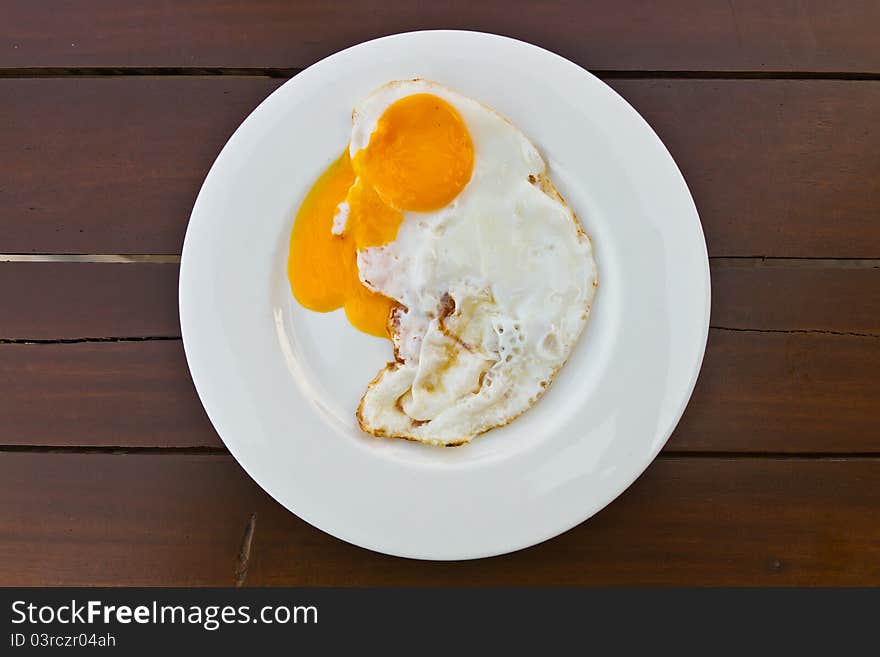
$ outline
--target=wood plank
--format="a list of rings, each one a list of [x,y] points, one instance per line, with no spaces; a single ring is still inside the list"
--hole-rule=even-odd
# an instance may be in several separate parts
[[[66,454],[4,453],[0,455],[0,491],[5,501],[0,518],[0,579],[7,585],[231,585],[240,542],[253,512],[257,516],[246,580],[249,585],[620,585],[624,584],[807,585],[880,585],[880,527],[875,518],[880,496],[880,460],[660,458],[626,493],[595,517],[554,540],[511,555],[470,562],[422,562],[384,556],[345,544],[307,525],[270,499],[226,455]]]
[[[244,117],[282,82],[270,79],[123,78],[118,79],[0,80],[0,162],[4,162],[0,196],[0,253],[179,253],[192,205],[203,180],[220,149]]]
[[[6,162],[0,193],[0,253],[179,253],[188,217],[204,176],[226,139],[253,106],[281,83],[267,78],[110,78],[0,80],[0,162]],[[880,103],[880,83],[859,81],[646,79],[610,82],[645,115],[674,154],[695,196],[712,256],[880,257],[880,222],[870,220],[880,203],[880,149],[876,135],[866,132]]]
[[[1,579],[6,585],[23,584],[55,585],[92,582],[116,585],[168,582],[180,586],[203,584],[231,585],[235,559],[248,511],[261,494],[230,457],[204,456],[2,453],[0,457],[0,486],[9,495],[0,514],[0,554],[4,563]]]
[[[0,339],[28,340],[180,336],[177,305],[178,264],[126,264],[55,262],[0,262],[0,294],[6,311],[0,314]],[[880,335],[880,261],[808,261],[739,259],[711,261],[713,327],[771,330],[809,330]]]
[[[527,40],[560,53],[585,66],[602,69],[724,70],[855,72],[880,71],[880,53],[876,47],[876,34],[880,24],[880,6],[869,0],[810,0],[802,2],[766,3],[743,0],[678,0],[671,2],[587,0],[550,0],[539,7],[526,0],[495,0],[488,2],[411,3],[404,0],[391,0],[381,3],[351,0],[329,3],[312,0],[259,0],[243,3],[215,0],[186,0],[167,4],[138,0],[121,4],[112,0],[53,3],[49,6],[24,0],[6,1],[0,29],[1,67],[156,67],[302,67],[353,43],[396,32],[442,27],[496,32]]]
[[[691,452],[880,453],[876,423],[880,397],[880,338],[806,333],[771,333],[712,329],[701,375],[688,409],[665,449]],[[57,446],[193,447],[221,447],[221,443],[206,418],[192,385],[180,341],[66,344],[0,344],[0,445]]]
[[[848,81],[696,80],[669,81],[614,80],[609,81],[653,126],[678,163],[688,183],[700,213],[711,256],[880,257],[880,221],[876,221],[880,198],[880,138],[869,129],[880,105],[880,83]]]
[[[191,380],[180,340],[162,341],[58,344],[0,344],[0,444],[15,445],[157,447],[223,447],[199,402]]]
[[[880,435],[877,428],[877,411],[880,406],[880,338],[817,334],[726,331],[713,329],[710,334],[703,368],[687,410],[665,449],[688,451],[811,452],[853,452],[880,453]]]
[[[180,336],[177,302],[178,265],[135,263],[117,264],[45,262],[0,262],[0,297],[3,301],[4,312],[0,313],[0,338],[29,340],[130,337]]]
[[[809,261],[738,259],[736,260],[711,260],[712,300],[711,326],[744,329],[781,330],[809,330],[880,335],[880,261]]]

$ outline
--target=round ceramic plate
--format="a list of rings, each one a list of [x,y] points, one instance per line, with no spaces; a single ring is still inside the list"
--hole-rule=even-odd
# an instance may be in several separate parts
[[[318,62],[280,87],[244,121],[218,156],[197,198],[185,239],[180,278],[180,315],[185,351],[198,393],[214,426],[232,454],[260,486],[297,516],[340,539],[384,553],[424,559],[466,559],[505,553],[546,540],[586,520],[626,489],[657,455],[679,419],[695,384],[707,339],[710,298],[708,259],[700,222],[688,188],[670,154],[645,121],[613,90],[574,63],[533,45],[485,33],[430,31],[397,35],[363,43]],[[285,273],[289,236],[296,209],[314,180],[347,145],[352,107],[372,90],[388,81],[416,77],[438,81],[501,112],[533,140],[548,161],[550,175],[593,239],[600,280],[591,318],[571,357],[543,399],[519,419],[460,448],[438,448],[410,442],[372,438],[358,430],[354,411],[368,382],[392,357],[390,343],[353,330],[340,311],[323,315],[302,309],[292,297]]]

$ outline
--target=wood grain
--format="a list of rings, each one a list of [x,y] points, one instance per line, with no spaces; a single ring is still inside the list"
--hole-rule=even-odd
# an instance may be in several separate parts
[[[719,327],[771,330],[809,330],[880,335],[880,261],[827,261],[819,260],[797,261],[784,260],[770,261],[746,259],[729,261],[711,261],[712,301],[711,325]]]
[[[178,264],[127,264],[20,262],[0,262],[0,294],[6,311],[0,314],[0,340],[33,340],[180,336],[177,302]],[[711,325],[726,328],[770,330],[807,330],[880,335],[880,261],[808,261],[737,259],[710,262],[713,293]]]
[[[236,556],[252,514],[256,513],[246,583],[250,585],[434,585],[739,584],[880,585],[880,527],[874,518],[880,494],[880,460],[728,459],[659,459],[628,491],[595,517],[554,540],[511,555],[471,562],[421,562],[384,556],[345,544],[305,524],[262,492],[227,455],[68,454],[1,453],[0,485],[5,511],[0,517],[0,581],[7,585],[231,585],[239,566]]]
[[[189,215],[199,187],[222,146],[245,116],[281,82],[264,78],[242,79],[149,78],[79,79],[0,80],[0,159],[3,175],[0,184],[0,253],[179,253]]]
[[[698,207],[711,256],[785,256],[874,258],[880,256],[880,221],[876,220],[880,199],[880,136],[870,129],[880,102],[880,82],[692,80],[668,81],[613,80],[609,81],[654,127],[684,174]]]
[[[177,302],[178,265],[131,263],[121,264],[40,262],[0,262],[0,295],[5,310],[0,315],[0,339],[23,339],[32,340],[122,337],[180,336]]]
[[[877,428],[877,410],[880,406],[880,379],[876,374],[880,365],[880,338],[798,333],[771,333],[712,329],[702,370],[694,393],[682,419],[665,449],[687,451],[812,452],[853,452],[880,453],[880,435]]]
[[[551,0],[538,6],[526,0],[495,0],[488,2],[417,3],[395,0],[380,3],[352,0],[329,3],[316,0],[257,0],[245,3],[217,0],[183,0],[175,2],[92,0],[77,2],[34,3],[28,0],[7,0],[0,28],[0,67],[303,67],[339,49],[378,36],[417,29],[454,28],[488,31],[525,39],[562,54],[584,66],[601,69],[727,70],[850,72],[880,72],[880,54],[875,44],[880,21],[880,6],[869,0],[812,0],[800,2],[768,3],[745,0],[677,0],[673,2],[587,0]]]
[[[0,444],[16,445],[107,446],[131,447],[144,446],[159,447],[222,446],[201,406],[189,375],[181,341],[167,341],[61,344],[0,344]]]
[[[179,253],[193,201],[206,173],[226,139],[251,108],[281,83],[267,78],[110,78],[0,80],[0,161],[5,162],[0,190],[0,253]],[[880,83],[861,81],[645,79],[610,81],[650,121],[681,167],[699,208],[710,251],[714,256],[880,257],[880,222],[872,221],[880,200],[880,142],[870,129],[880,102]]]
[[[875,411],[880,405],[880,338],[818,334],[712,330],[700,379],[686,413],[665,449],[686,452],[754,452],[880,453]],[[180,341],[134,342],[71,344],[0,344],[0,445],[128,447],[221,447],[220,441],[209,424],[193,389]]]

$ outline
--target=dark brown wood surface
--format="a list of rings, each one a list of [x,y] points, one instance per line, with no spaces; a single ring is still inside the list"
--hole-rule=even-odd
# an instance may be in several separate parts
[[[220,149],[242,118],[282,81],[265,78],[140,77],[115,76],[99,78],[3,79],[8,100],[0,105],[0,123],[17,129],[0,131],[0,159],[18,164],[5,172],[0,204],[0,253],[179,253],[192,205],[202,181]],[[880,225],[876,213],[880,198],[880,136],[870,129],[880,103],[880,84],[872,81],[651,79],[608,81],[641,112],[668,146],[685,175],[699,209],[711,255],[852,258],[880,258]],[[36,175],[51,161],[51,174]]]
[[[450,28],[488,31],[524,39],[555,51],[590,69],[656,70],[880,72],[880,54],[876,46],[880,7],[873,0],[812,0],[797,2],[757,2],[753,0],[674,0],[666,3],[649,0],[551,0],[539,3],[528,0],[509,0],[433,2],[344,0],[332,2],[317,0],[179,0],[175,2],[97,0],[54,2],[50,11],[35,9],[32,0],[7,0],[0,28],[0,67],[303,67],[342,48],[375,37],[408,30]]]
[[[326,585],[535,584],[880,584],[880,216],[880,143],[875,127],[880,98],[880,4],[875,2],[601,1],[502,2],[388,3],[263,0],[250,3],[193,0],[172,3],[95,1],[46,3],[6,1],[0,10],[0,496],[0,584]],[[630,489],[598,515],[556,539],[512,555],[472,562],[430,563],[392,558],[355,548],[314,529],[272,501],[228,455],[201,408],[186,366],[177,314],[177,257],[194,197],[218,150],[247,113],[289,76],[328,53],[372,36],[425,27],[470,27],[526,38],[596,71],[650,121],[681,166],[700,211],[711,257],[713,307],[706,359],[690,405],[660,457]],[[245,534],[252,538],[248,558],[239,555]]]
[[[880,459],[813,459],[659,458],[629,490],[591,520],[544,544],[511,555],[469,562],[423,562],[384,556],[343,543],[299,520],[260,491],[228,455],[110,454],[18,454],[0,458],[0,479],[6,507],[0,523],[0,556],[6,585],[55,584],[232,585],[242,566],[236,556],[251,523],[252,542],[245,580],[255,585],[412,585],[747,584],[880,584],[880,526],[873,515],[880,500]]]
[[[880,260],[806,260],[745,258],[741,259],[710,259],[713,300],[711,324],[717,327],[784,331],[789,330],[880,336]]]
[[[4,394],[0,399],[0,414],[3,418],[0,441],[12,445],[64,445],[141,447],[222,446],[201,406],[191,380],[180,340],[148,340],[129,342],[93,342],[66,344],[0,344],[0,381]]]
[[[5,311],[0,316],[0,340],[36,341],[41,340],[109,338],[180,337],[177,298],[179,268],[176,264],[67,262],[0,262],[0,293]]]
[[[875,373],[880,362],[880,342],[878,338],[790,332],[770,333],[759,331],[727,331],[712,329],[700,378],[685,414],[666,448],[673,450],[756,452],[880,452],[876,423],[880,391],[880,383]]]
[[[0,196],[0,251],[7,253],[179,253],[192,205],[203,180],[220,149],[244,117],[282,81],[265,78],[113,77],[107,78],[3,79],[4,102],[0,104],[0,126],[16,126],[0,132],[0,158],[18,165],[4,172],[3,192]],[[51,162],[51,172],[44,169]]]

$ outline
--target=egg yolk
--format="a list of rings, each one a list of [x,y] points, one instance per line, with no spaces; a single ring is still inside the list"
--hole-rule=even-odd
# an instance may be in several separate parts
[[[315,182],[300,206],[292,229],[288,261],[288,277],[294,297],[307,309],[326,313],[343,307],[350,323],[361,331],[380,337],[388,337],[387,322],[395,301],[365,287],[358,277],[357,251],[394,241],[403,218],[403,211],[431,211],[443,207],[455,198],[470,180],[473,168],[473,144],[462,118],[452,106],[433,94],[415,94],[403,98],[390,105],[381,116],[366,148],[356,152],[353,162],[347,149]],[[348,206],[348,217],[342,234],[332,233],[334,217],[344,201]]]
[[[353,222],[354,212],[350,212],[347,230],[340,236],[332,232],[333,220],[338,204],[344,200],[356,181],[347,150],[318,178],[300,206],[292,229],[288,261],[288,277],[294,297],[307,309],[326,313],[344,307],[348,320],[357,328],[367,333],[381,337],[387,337],[387,320],[394,301],[384,296],[369,290],[359,281],[356,261],[357,251],[356,235],[364,234],[362,239],[387,241],[384,237],[393,232],[394,239],[400,219],[383,215],[386,222],[381,233],[371,222]],[[368,209],[361,198],[362,194],[351,194],[350,204],[360,212]]]
[[[422,212],[436,210],[446,205],[456,197],[468,182],[472,174],[474,154],[472,141],[462,118],[451,105],[435,95],[421,93],[407,96],[390,105],[380,118],[367,147],[356,154],[354,165],[357,173],[371,185],[385,202],[397,209]]]

